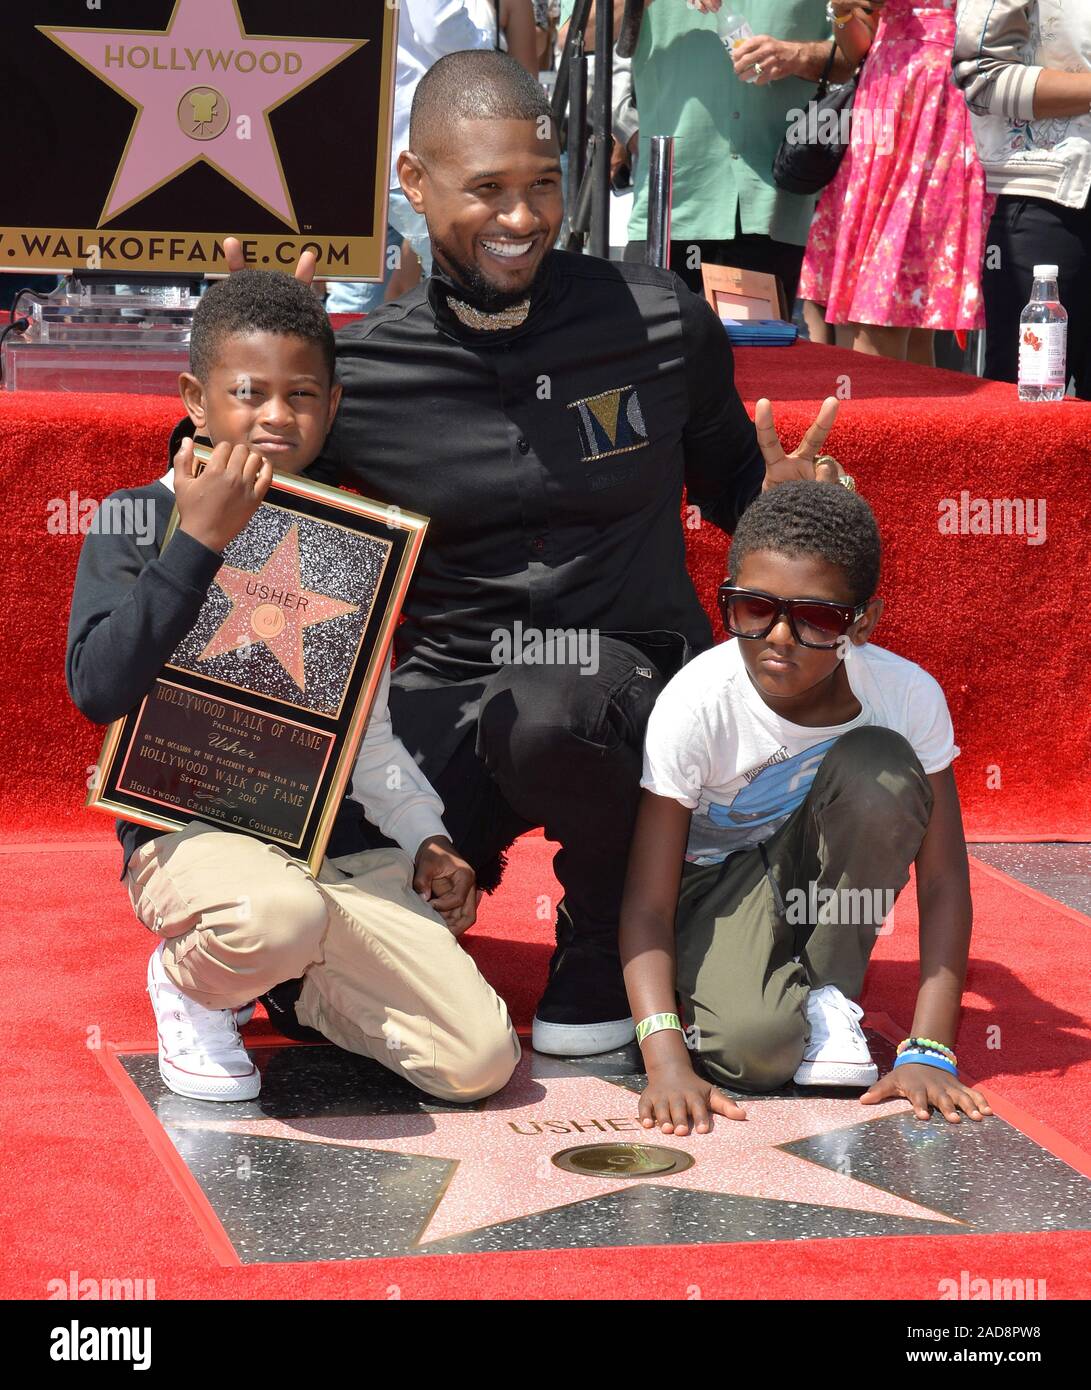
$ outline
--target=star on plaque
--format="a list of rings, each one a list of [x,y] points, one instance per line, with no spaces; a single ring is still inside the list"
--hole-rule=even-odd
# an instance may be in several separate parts
[[[230,612],[196,659],[201,663],[262,641],[302,692],[306,687],[303,635],[305,628],[359,611],[357,605],[304,588],[301,581],[298,526],[292,525],[257,572],[223,565],[213,581],[233,604]]]
[[[85,29],[40,25],[38,29],[136,107],[136,117],[99,221],[107,223],[201,159],[294,230],[299,230],[268,115],[355,51],[367,40],[336,41],[246,34],[236,3],[178,0],[165,31]]]

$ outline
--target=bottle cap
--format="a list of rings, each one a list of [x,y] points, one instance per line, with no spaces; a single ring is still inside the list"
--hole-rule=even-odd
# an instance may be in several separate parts
[[[1036,279],[1054,279],[1058,278],[1059,269],[1057,265],[1053,264],[1044,264],[1040,265],[1035,265],[1033,269],[1033,277]]]

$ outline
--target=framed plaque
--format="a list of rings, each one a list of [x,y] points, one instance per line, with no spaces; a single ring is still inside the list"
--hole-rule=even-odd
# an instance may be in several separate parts
[[[428,519],[299,477],[276,473],[265,499],[244,530],[229,545],[196,622],[179,644],[139,706],[107,729],[87,806],[169,833],[197,820],[269,841],[317,871],[353,767]],[[169,545],[179,519],[175,508],[163,545]]]
[[[291,271],[303,248],[315,250],[319,277],[382,280],[397,44],[398,5],[384,0],[180,0],[21,0],[0,7],[0,74],[17,97],[7,103],[4,129],[6,209],[0,224],[0,266],[4,271],[224,274],[223,237],[239,236],[250,265]]]
[[[721,320],[762,320],[779,319],[790,321],[790,306],[786,306],[783,290],[777,277],[768,274],[706,263],[701,266],[704,296]]]

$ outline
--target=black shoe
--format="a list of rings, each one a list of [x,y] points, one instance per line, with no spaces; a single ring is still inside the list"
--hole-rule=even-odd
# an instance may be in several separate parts
[[[299,1022],[294,1008],[301,992],[304,981],[300,978],[287,981],[273,987],[266,993],[259,996],[260,1002],[265,1006],[271,1025],[281,1034],[294,1040],[323,1042],[327,1041],[321,1033]]]
[[[532,1045],[535,1051],[562,1056],[588,1056],[613,1051],[634,1041],[635,1030],[622,975],[616,937],[575,932],[562,904],[558,912],[558,946],[551,962],[549,979],[532,1024]]]

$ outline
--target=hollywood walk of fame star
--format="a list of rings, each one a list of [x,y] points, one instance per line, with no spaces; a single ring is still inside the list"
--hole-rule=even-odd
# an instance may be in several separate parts
[[[137,107],[137,114],[99,221],[104,224],[201,159],[296,231],[298,225],[268,117],[272,111],[356,51],[366,40],[327,41],[314,39],[252,36],[245,33],[237,5],[199,0],[178,0],[164,31],[88,29],[41,25],[37,28]],[[235,125],[239,116],[249,116],[248,128]],[[140,66],[131,61],[140,52]]]
[[[360,606],[303,588],[300,573],[298,526],[293,523],[258,572],[222,565],[214,581],[231,601],[232,609],[196,659],[200,662],[246,647],[256,641],[262,641],[302,692],[306,689],[303,629],[357,611]]]
[[[911,1108],[899,1100],[875,1106],[863,1117],[857,1100],[765,1099],[749,1104],[747,1121],[716,1120],[712,1133],[682,1137],[640,1128],[634,1093],[603,1078],[565,1073],[531,1077],[531,1059],[525,1056],[507,1087],[475,1109],[410,1115],[380,1114],[285,1120],[259,1119],[180,1121],[177,1129],[200,1129],[450,1160],[454,1165],[439,1200],[417,1236],[417,1247],[625,1190],[634,1181],[567,1172],[552,1164],[553,1154],[581,1144],[635,1142],[685,1150],[696,1160],[689,1170],[637,1180],[694,1191],[832,1207],[959,1226],[955,1218],[786,1151],[783,1146],[809,1137],[850,1129]]]

